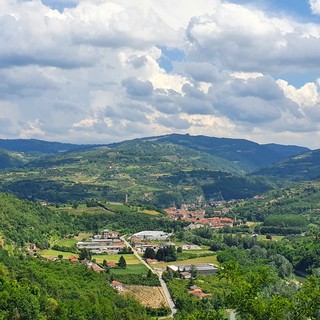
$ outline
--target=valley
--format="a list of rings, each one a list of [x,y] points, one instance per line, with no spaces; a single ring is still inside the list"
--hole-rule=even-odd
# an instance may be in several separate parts
[[[18,312],[21,319],[91,319],[115,319],[116,315],[121,319],[155,319],[169,317],[180,320],[203,319],[317,319],[320,302],[320,187],[317,152],[305,148],[274,145],[260,145],[244,140],[216,139],[202,136],[171,135],[139,139],[111,145],[85,146],[53,144],[30,140],[24,147],[23,141],[14,141],[11,149],[4,150],[0,176],[0,293],[1,297],[0,316],[4,319],[14,319]]]

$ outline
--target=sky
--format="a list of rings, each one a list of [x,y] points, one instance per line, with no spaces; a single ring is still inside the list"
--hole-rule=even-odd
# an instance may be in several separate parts
[[[275,143],[300,145],[315,149],[320,148],[320,0],[129,0],[0,0],[0,139],[25,138],[77,143],[110,143],[134,138],[174,133],[248,139],[260,143]]]

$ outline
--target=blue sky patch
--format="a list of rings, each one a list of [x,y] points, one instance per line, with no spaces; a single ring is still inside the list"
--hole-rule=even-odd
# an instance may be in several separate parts
[[[162,52],[162,56],[156,61],[159,63],[160,67],[164,69],[168,72],[171,72],[173,69],[172,61],[182,61],[185,59],[185,55],[183,51],[179,49],[175,48],[169,48],[165,46],[158,46],[158,47]]]
[[[232,3],[241,4],[251,4],[258,8],[265,9],[279,15],[283,14],[292,16],[296,19],[303,21],[318,22],[320,21],[320,17],[312,13],[309,2],[308,0],[249,0],[233,0]]]

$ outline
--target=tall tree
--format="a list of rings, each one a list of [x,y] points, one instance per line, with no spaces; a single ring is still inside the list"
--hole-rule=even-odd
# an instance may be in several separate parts
[[[121,255],[118,262],[118,266],[122,268],[126,268],[126,261],[124,257],[122,256]]]

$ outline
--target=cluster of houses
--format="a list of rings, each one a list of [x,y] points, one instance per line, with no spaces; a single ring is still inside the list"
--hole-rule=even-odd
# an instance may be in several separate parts
[[[106,253],[111,254],[117,254],[121,251],[126,247],[125,243],[120,239],[119,234],[118,232],[110,231],[106,229],[99,235],[94,235],[93,238],[89,239],[89,241],[82,241],[77,243],[78,250],[79,249],[84,249],[84,248],[88,249],[91,253],[98,254]]]
[[[200,209],[191,211],[184,207],[180,209],[174,208],[168,208],[164,210],[168,215],[171,220],[181,220],[191,222],[192,224],[196,224],[200,227],[205,226],[218,229],[228,226],[232,227],[235,221],[235,220],[228,218],[222,216],[232,211],[230,208],[222,208],[224,209],[214,211],[215,217],[209,218],[205,218],[205,209]]]
[[[68,258],[69,262],[74,263],[81,263],[85,264],[88,268],[89,269],[99,273],[105,271],[105,269],[101,267],[97,264],[89,260],[85,259],[80,261],[77,257],[73,256],[71,256]]]

